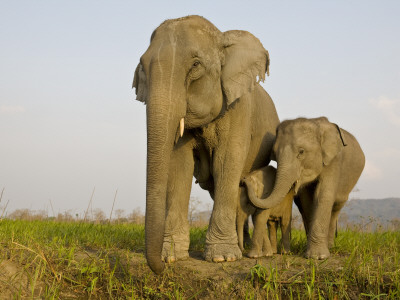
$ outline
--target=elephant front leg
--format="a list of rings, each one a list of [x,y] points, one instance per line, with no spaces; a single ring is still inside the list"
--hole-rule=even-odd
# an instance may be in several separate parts
[[[171,262],[188,258],[188,252],[190,240],[189,235],[188,208],[194,169],[194,162],[192,149],[189,144],[181,140],[177,145],[171,157],[171,163],[169,171],[167,194],[167,210],[162,257],[165,262]]]
[[[307,238],[307,249],[305,255],[307,258],[320,259],[325,259],[329,257],[330,253],[328,247],[328,238],[330,221],[331,219],[332,203],[329,199],[325,198],[315,199],[312,217],[310,225],[310,229]]]
[[[242,253],[238,245],[238,241],[235,224],[236,212],[236,206],[237,198],[229,192],[232,201],[226,201],[225,204],[217,201],[218,197],[216,192],[216,199],[214,203],[213,213],[212,213],[209,226],[206,237],[206,241],[204,257],[207,261],[219,262],[226,261],[234,261],[242,257]]]
[[[269,238],[272,250],[273,253],[277,253],[277,224],[275,220],[271,220],[269,219],[267,223],[268,227]]]
[[[291,215],[290,213],[290,217],[282,217],[281,223],[282,243],[282,247],[281,252],[282,254],[286,254],[290,252],[290,248],[291,232]]]
[[[234,261],[242,257],[242,253],[238,245],[238,241],[236,229],[236,216],[239,193],[240,174],[240,170],[235,171],[235,167],[225,166],[223,171],[217,169],[214,173],[214,175],[218,174],[218,176],[214,176],[215,184],[214,205],[206,238],[204,257],[207,261],[219,262],[226,261]],[[231,162],[235,160],[232,157]]]
[[[267,233],[266,226],[268,218],[269,218],[270,210],[258,210],[253,214],[254,232],[253,230],[252,246],[250,250],[247,255],[248,257],[252,258],[256,258],[264,256],[273,256],[273,250]]]

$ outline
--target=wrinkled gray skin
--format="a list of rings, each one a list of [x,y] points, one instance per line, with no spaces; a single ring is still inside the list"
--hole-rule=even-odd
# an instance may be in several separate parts
[[[290,249],[290,239],[292,214],[293,194],[292,190],[287,194],[282,202],[276,206],[270,209],[257,209],[250,202],[246,187],[241,187],[240,201],[238,206],[237,219],[237,227],[239,246],[243,252],[243,229],[249,215],[251,214],[254,226],[251,248],[247,254],[248,257],[253,258],[264,256],[270,256],[277,252],[277,230],[279,224],[282,234],[282,246],[281,253],[287,253]],[[276,169],[271,166],[266,166],[251,173],[243,179],[243,183],[247,186],[251,188],[257,197],[266,197],[270,195],[274,186],[276,174]],[[268,224],[268,234],[266,230],[266,224]]]
[[[340,210],[348,199],[350,193],[359,179],[365,164],[365,158],[363,152],[354,136],[330,122],[324,117],[313,119],[300,118],[282,122],[278,127],[276,140],[273,150],[273,155],[278,163],[277,176],[273,191],[269,197],[260,200],[249,188],[249,198],[254,205],[260,208],[267,208],[272,207],[280,203],[286,194],[293,186],[296,194],[295,201],[302,215],[307,235],[307,249],[305,254],[306,258],[325,259],[330,255],[329,248],[333,246],[336,224]]]
[[[268,164],[272,148],[276,127],[279,121],[273,102],[264,89],[258,84],[258,80],[264,80],[269,64],[269,56],[259,40],[246,31],[232,31],[222,32],[204,18],[196,15],[183,18],[165,21],[152,33],[150,45],[142,56],[136,69],[133,83],[138,99],[146,104],[147,122],[147,165],[145,234],[146,256],[150,268],[156,273],[161,273],[165,267],[163,261],[170,262],[188,257],[189,238],[188,205],[193,174],[202,188],[209,191],[214,200],[214,205],[206,240],[204,258],[209,261],[232,261],[241,257],[236,231],[236,211],[240,180],[250,172]],[[182,120],[184,118],[184,134],[180,137]]]

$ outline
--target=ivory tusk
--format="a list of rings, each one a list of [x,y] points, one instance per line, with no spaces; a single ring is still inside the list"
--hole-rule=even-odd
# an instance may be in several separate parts
[[[297,195],[299,188],[299,180],[300,179],[296,180],[294,188],[294,194]]]
[[[180,121],[180,137],[182,137],[184,132],[184,119],[183,117]]]

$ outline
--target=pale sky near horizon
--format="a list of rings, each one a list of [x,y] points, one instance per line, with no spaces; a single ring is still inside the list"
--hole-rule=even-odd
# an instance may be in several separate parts
[[[50,199],[56,213],[66,211],[82,214],[95,187],[92,206],[110,212],[115,192],[118,188],[115,209],[123,209],[128,213],[138,206],[144,211],[145,199],[146,129],[145,106],[135,100],[135,92],[131,88],[134,71],[141,55],[147,49],[152,31],[166,19],[198,14],[210,20],[222,31],[237,29],[250,31],[261,40],[271,57],[270,74],[263,85],[274,101],[281,120],[302,116],[311,117],[325,116],[356,136],[365,152],[367,160],[366,167],[351,198],[374,198],[399,197],[400,155],[400,1],[250,1],[162,1],[25,1],[0,1],[0,187],[4,192],[0,208],[9,200],[8,213],[18,208],[50,211]],[[212,203],[208,195],[196,185],[191,192],[209,207]]]

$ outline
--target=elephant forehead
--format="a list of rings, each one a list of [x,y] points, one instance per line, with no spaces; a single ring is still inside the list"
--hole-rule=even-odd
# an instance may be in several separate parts
[[[280,135],[284,137],[295,138],[301,138],[299,139],[316,137],[318,132],[318,126],[315,124],[311,122],[306,122],[292,121],[294,122],[287,123],[286,126],[282,127],[280,131],[278,134],[278,136],[280,132]]]
[[[157,28],[152,37],[159,31],[164,30],[173,30],[173,31],[177,30],[180,32],[187,32],[194,33],[196,30],[200,34],[207,33],[212,36],[219,37],[221,33],[211,22],[204,18],[199,16],[189,16],[181,18],[166,20]]]
[[[314,146],[315,146],[319,145],[319,141],[317,135],[316,137],[315,133],[309,132],[301,132],[303,133],[297,135],[293,137],[292,142],[292,144],[296,147],[301,147],[310,149],[311,148]]]
[[[298,147],[305,147],[309,148],[313,145],[319,145],[319,137],[315,131],[308,129],[302,128],[301,130],[293,128],[291,130],[287,130],[285,133],[280,135],[277,140],[276,145],[276,149],[284,147],[289,145],[294,148],[291,150],[297,150]]]
[[[216,45],[221,45],[221,37],[222,33],[211,23],[203,18],[190,17],[186,18],[172,20],[168,20],[157,28],[152,37],[152,43],[157,41],[163,43],[168,42],[177,44],[181,48],[185,49],[190,47],[209,50],[218,46]]]
[[[163,67],[171,64],[175,65],[174,68],[177,72],[178,69],[183,72],[187,72],[192,66],[195,59],[199,59],[200,61],[206,69],[219,72],[217,71],[221,69],[221,49],[218,47],[210,36],[201,29],[191,30],[171,30],[169,28],[161,30],[164,31],[156,36],[152,41],[147,51],[142,57],[141,61],[147,73],[151,64],[156,65],[161,63]],[[172,65],[166,68],[172,68]]]

